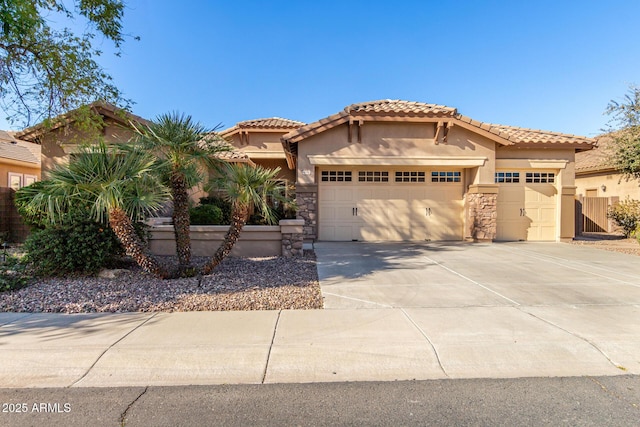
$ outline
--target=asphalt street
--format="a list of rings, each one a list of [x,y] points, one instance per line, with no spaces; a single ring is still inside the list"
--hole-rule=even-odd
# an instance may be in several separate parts
[[[241,385],[152,387],[100,388],[0,389],[0,426],[199,426],[206,425],[237,426],[330,425],[395,426],[402,425],[443,426],[632,426],[640,423],[640,377],[636,376],[598,377],[440,380],[418,381]]]

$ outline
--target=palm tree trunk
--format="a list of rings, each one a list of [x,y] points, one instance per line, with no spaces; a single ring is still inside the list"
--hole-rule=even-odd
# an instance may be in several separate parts
[[[215,268],[219,264],[228,256],[239,237],[243,227],[246,223],[249,213],[249,207],[241,205],[234,204],[232,213],[231,224],[222,243],[210,260],[201,270],[201,275],[209,275]]]
[[[131,220],[124,210],[118,208],[114,208],[109,211],[109,224],[125,249],[127,255],[131,256],[138,265],[145,271],[159,278],[165,279],[169,276],[168,272],[160,266],[156,260],[149,254],[146,248],[137,235]]]
[[[170,183],[173,199],[173,212],[172,216],[176,246],[176,251],[179,265],[179,269],[181,274],[190,267],[191,261],[190,223],[187,186],[185,176],[178,172],[173,172],[170,179]]]

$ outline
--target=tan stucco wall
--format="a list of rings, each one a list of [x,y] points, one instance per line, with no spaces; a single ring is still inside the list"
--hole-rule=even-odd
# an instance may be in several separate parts
[[[111,119],[105,118],[105,127],[102,132],[98,133],[83,132],[72,126],[55,129],[47,133],[41,138],[42,154],[42,173],[46,178],[46,173],[57,165],[67,163],[70,155],[62,148],[65,143],[71,145],[97,141],[100,138],[104,138],[104,142],[111,143],[126,142],[134,135],[133,131],[124,127]]]
[[[241,142],[240,134],[234,134],[228,141],[236,148],[241,151],[246,152],[253,158],[260,158],[264,156],[276,156],[284,160],[285,156],[282,145],[279,138],[285,134],[285,132],[259,132],[249,131],[248,135],[248,145],[246,142],[247,136],[244,136],[244,142]]]
[[[281,171],[277,176],[281,179],[285,179],[294,182],[296,177],[295,170],[289,169],[286,158],[280,138],[286,132],[259,132],[249,131],[248,136],[248,145],[246,134],[243,138],[242,142],[239,134],[235,134],[226,139],[237,150],[247,154],[254,163],[269,168],[273,168],[280,167]]]
[[[234,246],[231,253],[232,256],[253,257],[278,256],[299,256],[303,254],[303,220],[281,220],[277,226],[262,226],[248,225],[244,227],[238,241]],[[190,232],[193,256],[212,256],[221,244],[229,227],[228,225],[219,225],[217,226],[190,226]],[[175,238],[173,225],[151,225],[150,251],[157,255],[175,255]],[[160,218],[156,220],[164,220]]]
[[[257,159],[253,160],[255,164],[260,165],[264,167],[274,169],[272,168],[280,167],[280,171],[278,175],[278,179],[285,179],[291,182],[295,182],[296,175],[295,170],[291,170],[288,166],[286,161],[283,157],[283,159]]]
[[[640,182],[637,180],[624,178],[621,174],[615,173],[595,173],[584,176],[576,176],[575,183],[577,187],[577,195],[586,196],[586,189],[597,189],[597,197],[612,197],[617,196],[622,200],[628,197],[632,199],[640,200]],[[605,191],[601,190],[603,185],[606,187]]]
[[[486,158],[482,172],[478,172],[474,178],[487,183],[493,181],[495,143],[459,127],[454,127],[449,133],[447,143],[434,144],[435,127],[433,123],[381,123],[365,122],[362,128],[362,143],[358,142],[356,125],[352,132],[352,142],[348,142],[348,126],[344,124],[308,138],[298,143],[298,163],[297,180],[298,184],[316,184],[314,167],[308,156],[329,156],[336,159],[345,158],[344,163],[349,164],[353,158],[370,158],[374,156],[383,156],[390,159],[406,158],[409,165],[412,158],[459,157],[477,158],[482,157]],[[386,161],[381,158],[381,165]]]
[[[0,159],[0,187],[8,187],[8,175],[10,172],[13,173],[33,175],[37,176],[39,182],[41,178],[41,174],[40,169],[38,166],[31,167],[26,165],[10,164],[3,162],[3,159]]]

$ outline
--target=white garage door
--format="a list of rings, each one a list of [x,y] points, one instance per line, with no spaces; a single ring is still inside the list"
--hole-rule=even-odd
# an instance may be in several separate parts
[[[450,170],[346,170],[342,171],[326,170],[320,172],[319,199],[319,239],[333,241],[396,241],[461,240],[463,236],[463,189],[461,172]]]
[[[496,176],[496,182],[500,184],[497,203],[497,240],[506,240],[551,241],[556,240],[556,215],[557,191],[555,185],[555,173],[548,171],[497,171]]]

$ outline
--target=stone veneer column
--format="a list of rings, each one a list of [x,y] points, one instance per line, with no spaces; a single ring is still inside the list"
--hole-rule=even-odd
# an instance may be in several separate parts
[[[303,249],[304,235],[303,233],[304,221],[300,219],[296,219],[292,220],[280,220],[279,223],[281,229],[282,243],[282,256],[287,257],[296,257],[303,256]]]
[[[297,184],[296,190],[297,217],[304,220],[304,227],[303,229],[304,239],[308,239],[315,240],[317,237],[317,197],[318,193],[317,189],[317,185],[301,185]]]
[[[498,186],[494,184],[471,185],[466,196],[466,213],[467,237],[471,238],[475,241],[491,241],[496,238],[497,230],[497,206]]]

